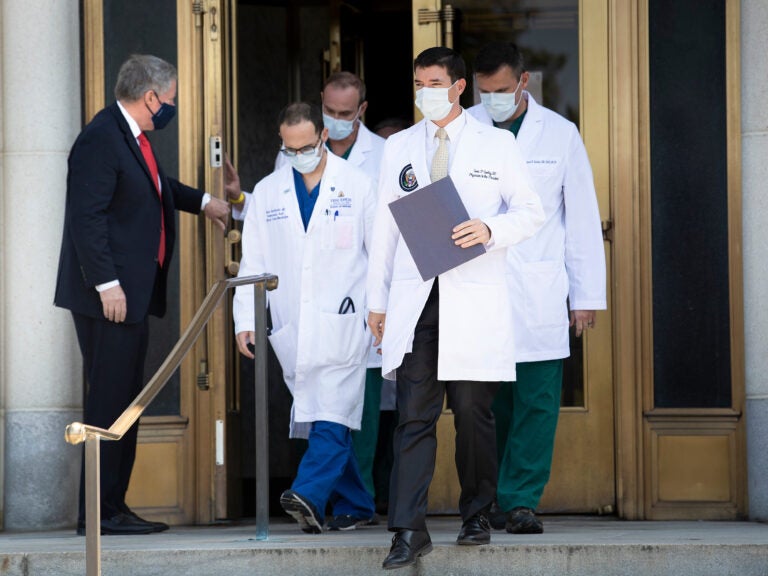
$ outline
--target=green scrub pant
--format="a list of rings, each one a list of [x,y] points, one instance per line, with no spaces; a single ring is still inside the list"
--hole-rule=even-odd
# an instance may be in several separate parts
[[[535,510],[550,476],[556,429],[559,415],[563,369],[563,360],[557,360],[518,363],[516,367],[517,381],[503,383],[496,396],[492,407],[496,420],[497,448],[499,463],[499,474],[497,490],[497,503],[501,510],[508,511],[516,507],[526,507]]]
[[[382,381],[381,368],[367,368],[366,373],[363,412],[362,416],[361,429],[352,432],[353,447],[362,479],[367,491],[375,498],[373,471],[378,439]]]

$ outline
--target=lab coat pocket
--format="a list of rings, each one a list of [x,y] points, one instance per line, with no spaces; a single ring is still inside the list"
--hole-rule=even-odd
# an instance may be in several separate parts
[[[354,221],[352,217],[347,216],[343,217],[335,217],[333,228],[334,242],[334,249],[349,249],[353,247],[354,243]]]
[[[354,235],[355,231],[354,218],[347,216],[337,216],[329,215],[323,225],[321,232],[321,250],[351,249],[354,245]]]
[[[565,304],[568,291],[568,283],[565,268],[562,262],[558,261],[525,262],[522,267],[525,290],[525,305],[527,325],[532,327],[558,326],[568,322],[567,310]]]
[[[297,352],[296,348],[297,340],[297,334],[293,324],[290,323],[283,326],[268,336],[269,341],[281,366],[283,372],[286,379],[292,381],[295,373]]]
[[[318,347],[314,355],[318,365],[327,366],[348,366],[363,361],[363,355],[365,343],[365,329],[362,317],[360,312],[343,314],[334,313],[318,312],[316,319]]]

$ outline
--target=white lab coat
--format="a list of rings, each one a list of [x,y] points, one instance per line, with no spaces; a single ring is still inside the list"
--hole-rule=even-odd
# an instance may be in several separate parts
[[[442,380],[507,381],[515,379],[515,356],[513,321],[506,282],[506,247],[532,236],[544,222],[541,204],[530,183],[525,164],[512,134],[484,125],[464,112],[455,122],[466,122],[457,142],[452,142],[450,173],[470,217],[483,219],[493,233],[488,252],[439,276],[440,336],[438,354],[438,378]],[[427,122],[423,120],[412,127],[391,136],[386,141],[379,181],[379,198],[369,259],[368,288],[369,310],[387,313],[382,345],[383,359],[382,373],[386,376],[400,366],[405,354],[412,350],[415,325],[429,295],[433,282],[422,280],[388,207],[390,202],[407,193],[409,166],[419,185],[430,183],[426,146]]]
[[[381,159],[383,152],[385,139],[372,132],[360,121],[356,140],[346,161],[359,168],[369,176],[373,182],[375,187],[379,172]],[[367,364],[369,368],[381,367],[381,355],[377,353],[376,348],[370,347]],[[384,393],[386,408],[392,409],[394,405],[394,391],[390,385]],[[288,163],[287,157],[279,151],[275,161],[276,170]],[[243,206],[243,211],[247,210],[247,206]]]
[[[606,282],[605,259],[599,212],[591,167],[577,127],[562,116],[538,104],[532,96],[525,92],[529,107],[516,139],[525,157],[534,186],[542,201],[546,219],[543,227],[535,236],[511,248],[508,252],[509,273],[508,277],[517,330],[515,338],[519,362],[559,359],[569,356],[568,299],[572,310],[600,310],[606,308]],[[491,125],[492,121],[485,108],[480,104],[468,110],[482,122]]]
[[[267,294],[273,326],[269,339],[281,364],[285,381],[293,396],[291,437],[306,437],[311,422],[318,420],[334,422],[359,430],[362,414],[366,355],[370,334],[365,325],[365,282],[367,259],[376,201],[376,192],[370,179],[360,170],[327,151],[328,157],[315,207],[305,233],[297,201],[292,167],[284,166],[263,179],[255,186],[243,228],[243,252],[238,276],[271,273],[278,275],[278,288]],[[233,308],[235,333],[254,329],[253,286],[241,286],[236,289]],[[354,312],[339,314],[340,305],[347,296],[354,302]]]

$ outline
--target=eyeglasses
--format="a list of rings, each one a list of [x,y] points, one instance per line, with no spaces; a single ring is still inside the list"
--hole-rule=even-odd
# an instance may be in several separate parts
[[[290,157],[294,157],[298,155],[306,155],[317,154],[318,147],[321,143],[321,139],[318,139],[318,142],[314,145],[308,145],[298,149],[294,148],[287,147],[284,145],[280,148],[280,152],[286,156]]]

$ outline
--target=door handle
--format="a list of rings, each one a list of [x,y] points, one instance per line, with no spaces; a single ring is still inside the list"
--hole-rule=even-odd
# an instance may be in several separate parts
[[[236,229],[231,229],[227,234],[225,238],[225,268],[231,276],[235,276],[238,274],[240,263],[234,259],[234,246],[241,241],[241,232]]]

